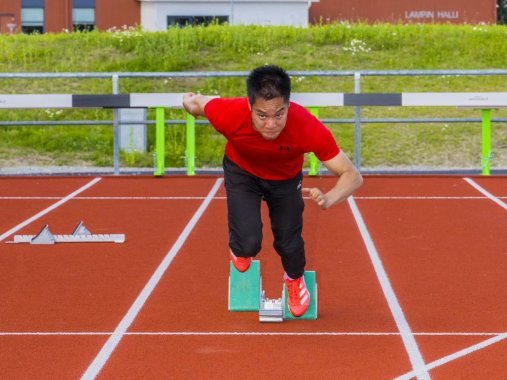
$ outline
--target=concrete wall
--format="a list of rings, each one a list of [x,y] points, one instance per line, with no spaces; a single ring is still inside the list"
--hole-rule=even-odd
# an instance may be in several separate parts
[[[167,16],[228,16],[231,24],[287,25],[308,26],[308,0],[302,0],[254,1],[249,0],[221,1],[213,1],[209,0],[193,1],[153,0],[141,0],[141,24],[145,30],[165,30],[167,27]]]

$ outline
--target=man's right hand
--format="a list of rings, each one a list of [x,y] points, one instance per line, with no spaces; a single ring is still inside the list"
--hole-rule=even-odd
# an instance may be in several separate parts
[[[196,94],[191,92],[187,93],[183,96],[183,100],[182,104],[184,109],[189,113],[195,117],[200,116],[204,116],[204,108],[208,101],[209,101],[213,98],[207,96]]]

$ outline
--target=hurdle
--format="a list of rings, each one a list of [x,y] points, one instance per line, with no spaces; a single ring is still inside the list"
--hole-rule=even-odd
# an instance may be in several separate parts
[[[154,166],[154,176],[162,176],[165,171],[165,108],[182,109],[182,101],[184,93],[131,93],[129,94],[15,94],[0,94],[0,109],[43,109],[56,108],[60,109],[73,108],[103,108],[108,109],[131,108],[140,108],[155,109],[155,143]],[[195,174],[195,118],[187,113],[186,120],[186,169],[189,176]],[[119,173],[118,161],[115,157],[115,174]],[[119,143],[115,140],[115,146]]]
[[[319,117],[319,108],[328,107],[403,106],[420,106],[431,107],[450,106],[460,108],[472,108],[481,110],[482,132],[481,167],[483,175],[489,175],[491,170],[491,113],[493,109],[507,107],[507,92],[429,92],[425,93],[292,93],[291,100],[307,108],[315,117]],[[0,109],[17,108],[154,108],[156,112],[156,131],[154,176],[162,176],[165,172],[165,149],[164,145],[165,137],[165,108],[181,109],[183,93],[132,93],[130,94],[103,94],[83,95],[61,94],[32,94],[6,95],[0,94]],[[184,122],[186,126],[186,149],[185,153],[187,175],[194,175],[196,151],[195,146],[195,117],[187,114]],[[316,175],[318,171],[318,161],[314,155],[310,153],[310,175]],[[115,158],[115,174],[119,173],[117,158]],[[356,150],[361,145],[356,140]]]
[[[343,107],[352,106],[356,107],[373,106],[386,106],[395,107],[403,106],[448,107],[481,109],[481,139],[482,143],[481,158],[482,175],[489,175],[491,171],[491,159],[492,155],[491,142],[491,110],[507,107],[507,92],[442,92],[412,93],[295,93],[291,95],[291,100],[308,108],[317,118],[319,107]],[[315,157],[311,157],[311,174],[316,174],[317,162]]]
[[[232,312],[247,312],[249,311],[258,312],[259,318],[259,322],[282,322],[285,320],[313,320],[317,319],[317,313],[318,297],[316,275],[316,271],[305,271],[304,277],[310,296],[310,304],[306,313],[300,317],[294,317],[289,310],[287,301],[288,299],[287,290],[284,283],[281,297],[273,299],[267,298],[265,292],[262,287],[262,279],[259,260],[253,260],[248,270],[244,272],[239,272],[230,261],[229,266],[228,305],[228,310]]]
[[[322,107],[334,107],[343,106],[343,95],[339,93],[293,93],[290,100],[308,109],[311,114],[319,120],[319,109]],[[319,173],[319,167],[318,160],[314,153],[310,151],[309,158],[310,164],[309,175],[314,176]]]

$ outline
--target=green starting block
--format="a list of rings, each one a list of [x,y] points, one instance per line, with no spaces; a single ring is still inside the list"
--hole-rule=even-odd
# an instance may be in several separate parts
[[[313,320],[317,319],[318,292],[316,278],[316,271],[305,271],[304,276],[305,282],[307,287],[310,294],[310,304],[308,309],[305,314],[300,317],[294,317],[291,313],[288,307],[287,300],[288,298],[286,285],[284,283],[283,289],[284,311],[284,319],[290,320],[301,319]]]
[[[228,305],[228,311],[258,311],[260,322],[281,322],[284,320],[295,320],[299,319],[308,320],[313,320],[317,319],[318,293],[315,271],[306,271],[304,274],[305,281],[311,297],[309,307],[306,313],[300,317],[295,317],[289,312],[287,301],[288,298],[286,286],[284,283],[282,298],[278,299],[267,299],[264,294],[262,288],[262,282],[260,270],[260,261],[254,260],[246,272],[239,272],[230,261]]]
[[[229,292],[228,307],[229,311],[258,311],[260,302],[261,292],[260,262],[257,260],[253,260],[249,269],[245,272],[239,272],[230,261]]]

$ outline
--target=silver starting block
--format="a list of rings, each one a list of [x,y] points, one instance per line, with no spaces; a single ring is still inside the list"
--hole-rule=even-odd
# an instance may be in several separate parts
[[[284,301],[282,298],[274,299],[270,299],[265,297],[265,293],[263,289],[260,300],[259,315],[259,322],[283,322],[284,318]]]
[[[47,223],[37,235],[15,235],[13,241],[9,241],[12,243],[48,244],[63,243],[89,243],[104,242],[125,243],[125,234],[92,234],[84,225],[83,221],[80,221],[74,230],[72,234],[58,235],[54,235],[49,229]]]

